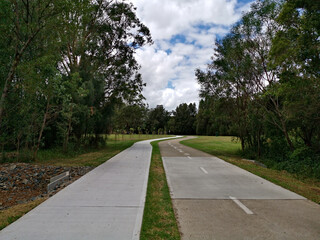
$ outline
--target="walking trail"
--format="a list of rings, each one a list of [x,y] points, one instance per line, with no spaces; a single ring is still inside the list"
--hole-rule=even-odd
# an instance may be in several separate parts
[[[320,206],[298,195],[246,171],[213,156],[183,145],[179,143],[182,139],[159,142],[160,149],[175,210],[183,240],[198,240],[209,239],[220,240],[230,239],[234,240],[253,239],[261,240],[266,239],[280,240],[287,239],[302,240],[311,240],[320,239]]]
[[[153,139],[135,143],[133,146],[123,151],[70,185],[1,231],[0,236],[1,240],[82,240],[86,240],[90,239],[95,240],[118,240],[139,239],[145,200],[150,163],[152,151],[151,141],[155,141],[160,139]]]

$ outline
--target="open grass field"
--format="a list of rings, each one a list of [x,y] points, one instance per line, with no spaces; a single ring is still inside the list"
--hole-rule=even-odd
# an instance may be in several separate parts
[[[150,168],[148,185],[147,190],[147,194],[145,206],[142,226],[140,239],[143,240],[150,240],[148,239],[157,240],[163,239],[170,240],[180,240],[180,235],[172,204],[168,186],[165,173],[163,166],[159,148],[157,141],[152,143],[153,148]]]
[[[219,137],[211,136],[200,136],[200,137],[184,141],[181,141],[182,144],[195,148],[208,153],[215,156],[240,156],[241,152],[241,146],[237,139],[233,137],[223,136],[217,136]]]
[[[264,168],[252,162],[248,161],[242,159],[241,154],[240,147],[240,143],[235,141],[234,137],[224,137],[204,136],[200,136],[200,137],[193,139],[181,141],[181,143],[187,146],[209,153],[250,172],[283,187],[287,189],[303,196],[319,204],[320,204],[320,181],[315,179],[309,178],[300,179],[296,176],[285,171],[281,171],[273,169]]]
[[[88,166],[95,167],[103,163],[120,152],[129,147],[133,145],[135,142],[145,140],[166,137],[170,135],[140,135],[136,134],[128,135],[118,135],[112,134],[106,136],[106,146],[100,149],[85,149],[77,153],[63,153],[60,149],[46,150],[39,151],[37,159],[34,163],[37,164],[53,165],[60,166]]]

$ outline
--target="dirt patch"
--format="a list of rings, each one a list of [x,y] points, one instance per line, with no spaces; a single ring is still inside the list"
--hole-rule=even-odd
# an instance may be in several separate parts
[[[33,201],[43,197],[51,196],[52,195],[91,170],[92,170],[92,167],[63,167],[43,165],[38,165],[23,163],[0,164],[0,210],[6,209],[13,206],[26,203],[30,201]],[[47,186],[50,181],[50,178],[58,175],[66,171],[70,171],[70,179],[63,182],[50,193],[47,192]]]

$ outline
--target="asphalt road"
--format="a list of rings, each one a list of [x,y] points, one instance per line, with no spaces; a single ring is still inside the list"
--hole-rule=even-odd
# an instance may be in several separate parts
[[[278,239],[313,240],[320,239],[320,206],[298,195],[237,167],[213,156],[180,144],[181,139],[160,142],[160,149],[163,160],[176,214],[183,239],[193,240],[208,239],[230,239],[234,240],[241,239]]]
[[[147,183],[152,150],[150,142],[158,139],[137,142],[131,147],[120,153],[70,185],[1,231],[0,236],[0,240],[101,240],[118,240],[139,239],[146,193]]]

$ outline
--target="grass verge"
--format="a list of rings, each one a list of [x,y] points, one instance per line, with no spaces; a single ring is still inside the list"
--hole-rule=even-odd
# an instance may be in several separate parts
[[[153,148],[148,182],[147,193],[142,226],[140,238],[142,240],[150,240],[148,239],[156,240],[161,239],[172,240],[176,240],[180,239],[180,235],[172,204],[168,186],[164,169],[158,144],[159,141],[151,143]]]
[[[232,141],[232,137],[219,137],[205,136],[201,136],[198,138],[182,141],[180,142],[185,145],[202,151],[218,157],[226,161],[250,172],[287,189],[305,197],[319,204],[320,204],[320,181],[316,179],[308,178],[301,179],[296,176],[285,171],[281,171],[273,169],[265,168],[248,161],[241,159],[240,144],[235,141]]]
[[[37,206],[41,203],[46,200],[46,198],[42,198],[34,201],[23,204],[17,205],[12,207],[8,209],[2,210],[0,212],[0,230],[1,230],[10,224],[15,221],[28,212]]]

